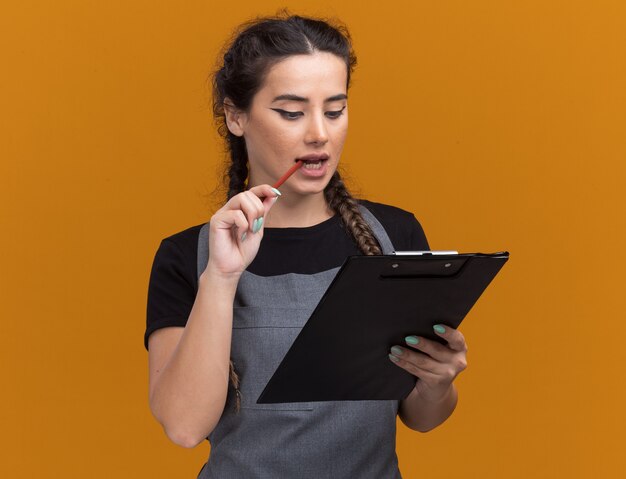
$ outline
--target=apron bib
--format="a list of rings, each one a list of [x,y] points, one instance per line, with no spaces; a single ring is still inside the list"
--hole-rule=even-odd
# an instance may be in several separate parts
[[[315,274],[287,274],[265,277],[244,271],[238,284],[234,305],[231,357],[240,378],[241,410],[234,413],[235,396],[230,385],[227,402],[220,421],[208,438],[211,444],[210,458],[199,474],[198,479],[263,478],[282,478],[315,479],[326,478],[367,479],[400,478],[395,448],[398,401],[340,401],[268,404],[256,404],[257,399],[340,268],[334,268]],[[385,255],[394,249],[382,225],[365,207],[359,205],[362,215],[372,229]],[[203,272],[208,261],[208,223],[201,228],[198,245],[198,276]]]

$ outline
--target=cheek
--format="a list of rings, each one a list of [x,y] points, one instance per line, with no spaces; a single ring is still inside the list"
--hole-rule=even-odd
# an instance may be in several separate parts
[[[290,151],[293,152],[294,147],[297,143],[298,135],[294,129],[284,128],[274,128],[266,132],[267,141],[272,145],[272,150],[278,153],[282,153],[286,151]]]
[[[251,137],[256,147],[261,150],[267,152],[272,152],[278,154],[285,152],[292,152],[295,145],[300,137],[297,128],[291,128],[276,124],[270,121],[259,125]]]
[[[335,144],[339,146],[343,145],[344,142],[346,138],[348,130],[348,129],[347,121],[345,124],[338,126],[337,127],[333,132],[333,139]]]

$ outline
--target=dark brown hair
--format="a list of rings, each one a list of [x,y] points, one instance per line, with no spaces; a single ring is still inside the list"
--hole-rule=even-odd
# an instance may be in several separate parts
[[[351,75],[357,63],[347,28],[339,23],[326,20],[287,15],[286,12],[275,17],[258,18],[242,25],[235,33],[234,38],[224,49],[223,58],[212,77],[213,101],[213,111],[219,133],[225,140],[230,159],[229,165],[225,173],[225,182],[228,186],[227,199],[245,190],[248,176],[248,156],[244,138],[232,134],[227,128],[224,109],[224,99],[228,97],[235,107],[248,112],[254,96],[261,87],[264,77],[273,65],[292,55],[311,54],[317,51],[332,53],[345,61],[347,72],[347,88],[349,88]],[[357,201],[351,196],[339,174],[335,172],[324,191],[325,198],[330,208],[338,215],[364,255],[381,255],[381,249],[369,226],[360,213]],[[240,403],[239,378],[232,360],[230,366],[230,379],[236,395],[235,410],[239,410]]]

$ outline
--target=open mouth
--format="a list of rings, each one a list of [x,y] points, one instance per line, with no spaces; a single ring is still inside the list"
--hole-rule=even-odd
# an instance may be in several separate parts
[[[302,160],[304,164],[301,166],[305,169],[312,170],[321,169],[323,164],[323,162],[327,161],[327,159],[319,159],[315,160]]]
[[[325,162],[329,159],[329,155],[325,153],[320,153],[318,154],[313,154],[307,155],[301,158],[298,158],[294,161],[302,161],[303,163],[302,168],[308,170],[321,170]]]

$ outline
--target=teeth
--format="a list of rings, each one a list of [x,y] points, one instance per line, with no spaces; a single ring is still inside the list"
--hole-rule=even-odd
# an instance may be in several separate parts
[[[307,169],[320,169],[322,165],[321,159],[320,161],[319,161],[315,163],[306,162],[303,167]]]

